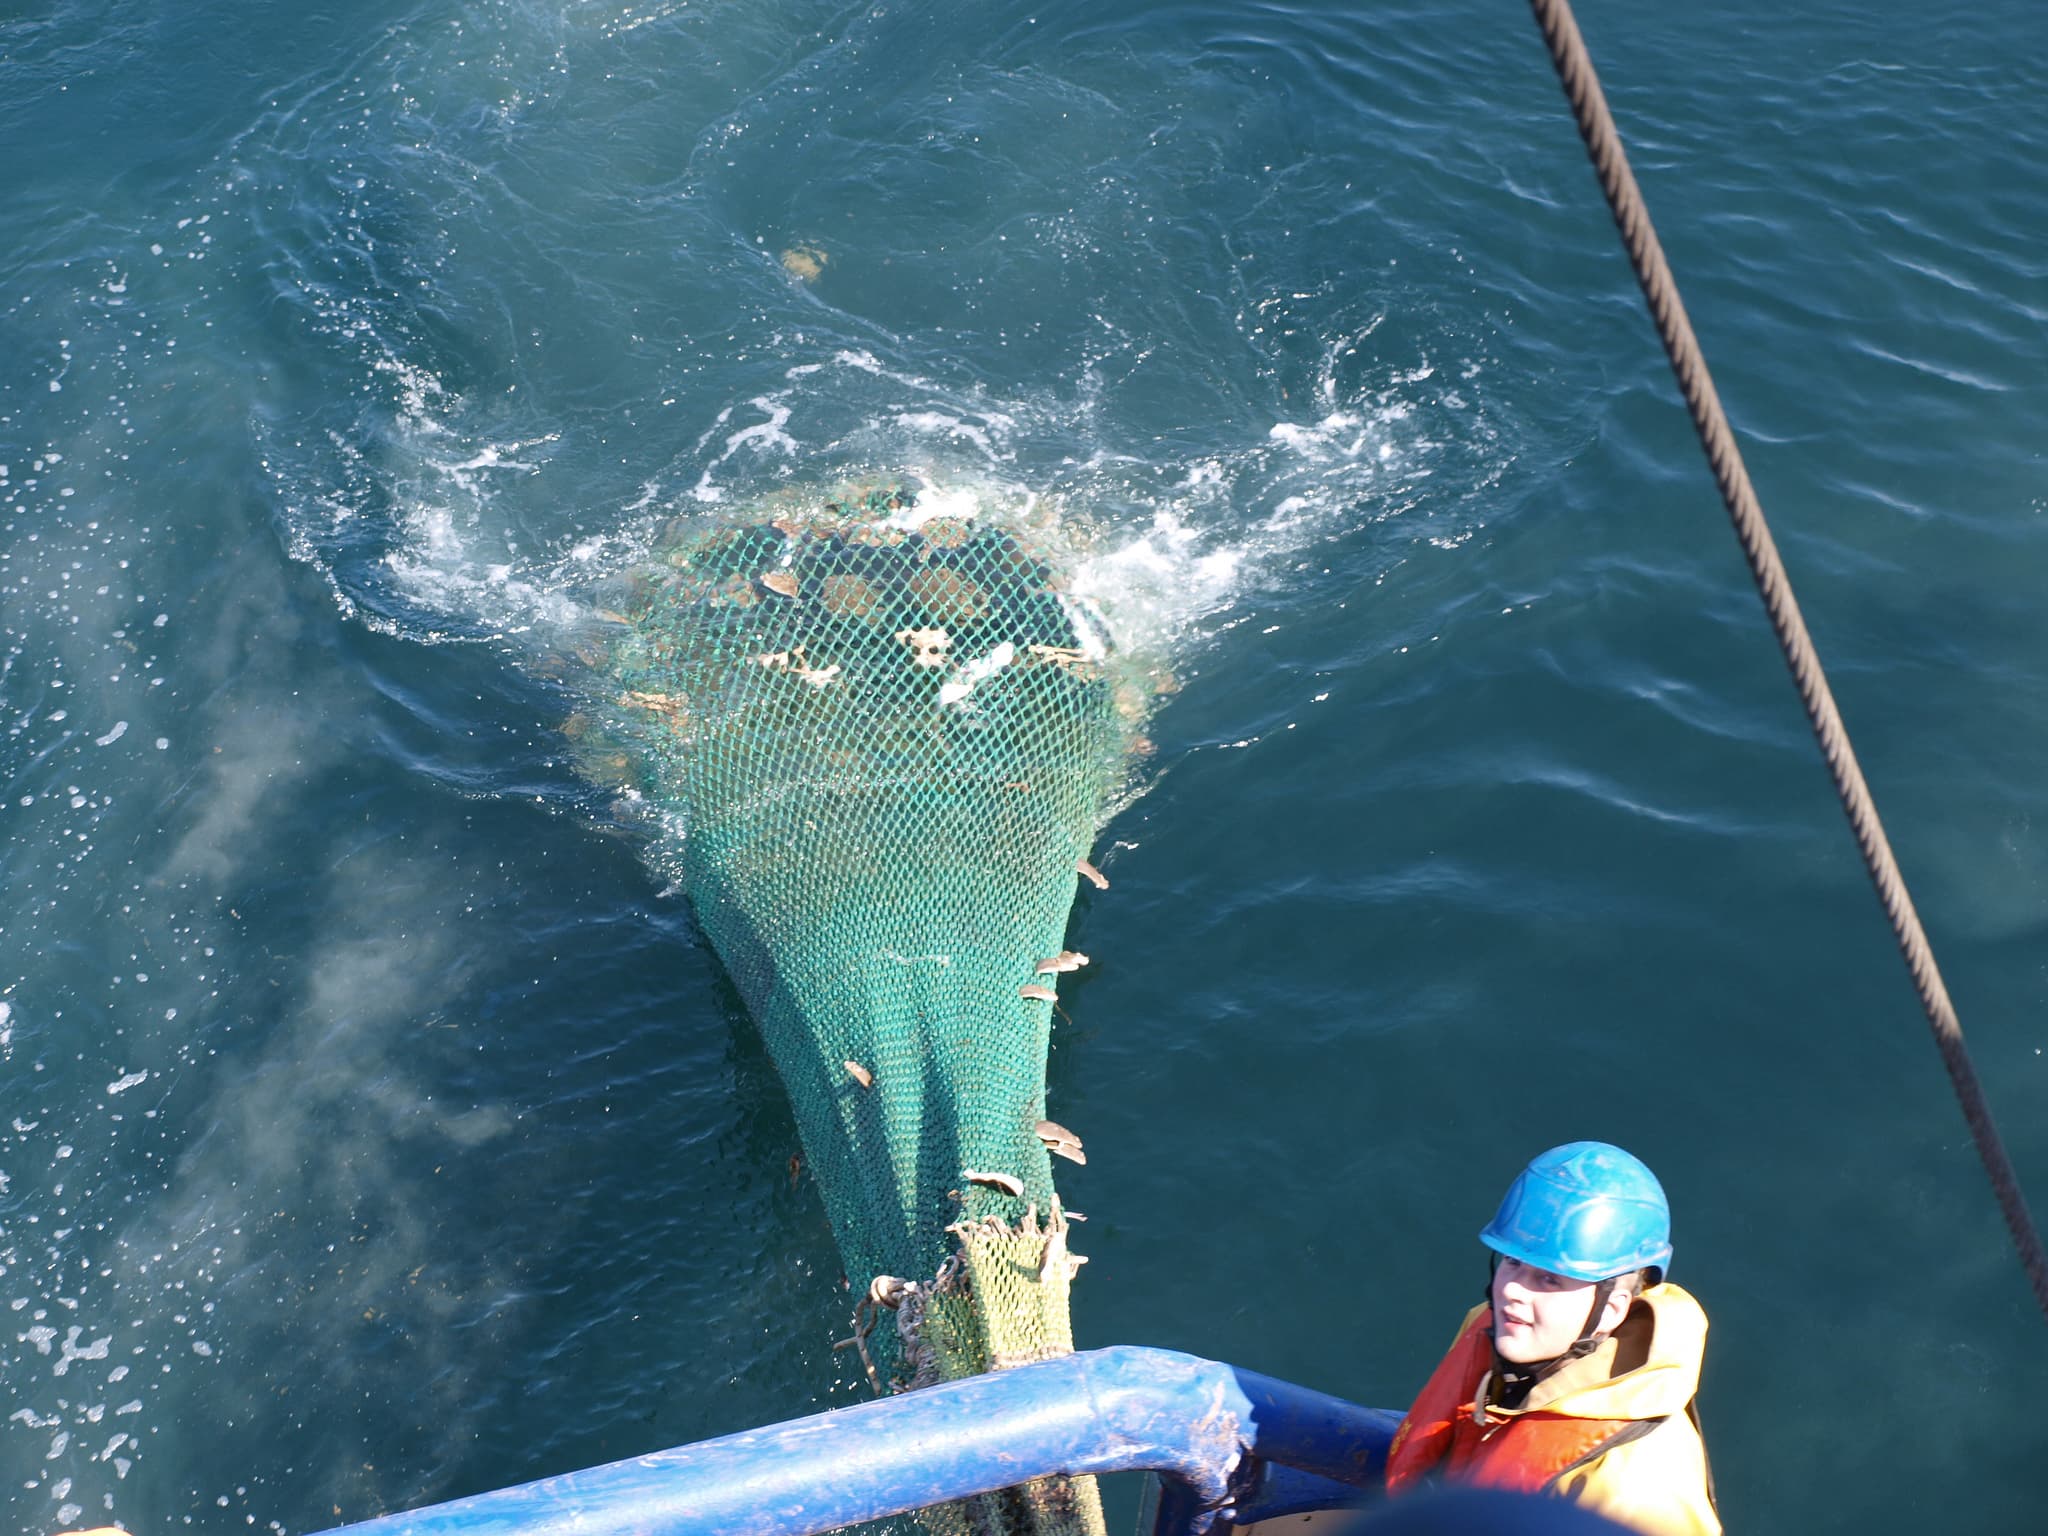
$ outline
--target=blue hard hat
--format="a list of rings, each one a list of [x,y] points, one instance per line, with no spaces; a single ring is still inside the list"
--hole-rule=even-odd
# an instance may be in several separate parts
[[[1491,1222],[1480,1233],[1480,1241],[1497,1253],[1576,1280],[1599,1281],[1644,1268],[1654,1268],[1660,1280],[1672,1257],[1668,1201],[1658,1181],[1645,1164],[1624,1150],[1603,1142],[1579,1141],[1554,1148],[1535,1157],[1510,1186]]]

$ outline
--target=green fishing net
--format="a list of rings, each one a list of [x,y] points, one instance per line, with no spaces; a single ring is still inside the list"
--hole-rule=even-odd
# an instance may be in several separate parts
[[[1146,696],[1141,679],[1120,677],[1100,618],[1063,588],[1058,530],[1021,508],[920,504],[920,487],[896,483],[781,494],[734,517],[680,519],[667,528],[615,614],[610,660],[647,795],[681,827],[684,880],[700,921],[758,1024],[789,1095],[859,1305],[855,1343],[876,1386],[902,1388],[1050,1357],[1071,1350],[1069,1224],[1054,1187],[1051,1147],[1084,1160],[1072,1134],[1047,1120],[1044,1079],[1058,984],[1086,959],[1064,950],[1063,937],[1090,846],[1125,776]],[[926,1524],[987,1530],[1094,1531],[1102,1524],[1092,1479],[1050,1480],[926,1516]]]

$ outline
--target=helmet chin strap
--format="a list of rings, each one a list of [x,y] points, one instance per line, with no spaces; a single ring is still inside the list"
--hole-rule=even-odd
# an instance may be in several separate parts
[[[1616,1275],[1596,1282],[1587,1319],[1579,1336],[1563,1355],[1558,1357],[1558,1363],[1582,1357],[1592,1352],[1599,1342],[1597,1329],[1620,1278]]]

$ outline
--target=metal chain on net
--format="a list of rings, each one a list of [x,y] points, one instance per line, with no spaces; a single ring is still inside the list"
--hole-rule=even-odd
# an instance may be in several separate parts
[[[1945,1066],[2040,1307],[2048,1315],[2048,1261],[1962,1037],[1960,1024],[1864,778],[1650,218],[1568,0],[1529,0],[1553,60],[1772,624],[1870,874],[1926,1013]]]

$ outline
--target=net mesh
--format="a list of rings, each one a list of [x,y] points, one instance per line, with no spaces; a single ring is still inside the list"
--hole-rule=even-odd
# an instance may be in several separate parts
[[[926,514],[916,486],[890,484],[782,494],[739,519],[672,523],[621,603],[611,657],[622,718],[634,722],[647,794],[682,820],[684,881],[702,924],[758,1024],[785,1085],[861,1311],[856,1341],[877,1385],[914,1386],[1070,1351],[1068,1295],[1076,1268],[1047,1148],[1072,1138],[1046,1124],[1045,1071],[1058,982],[1083,960],[1062,948],[1080,865],[1123,777],[1143,709],[1138,681],[1119,678],[1100,620],[1063,590],[1050,529],[1023,516]],[[937,1529],[1097,1531],[1102,1518],[1091,1479],[1050,1480],[928,1514]]]

